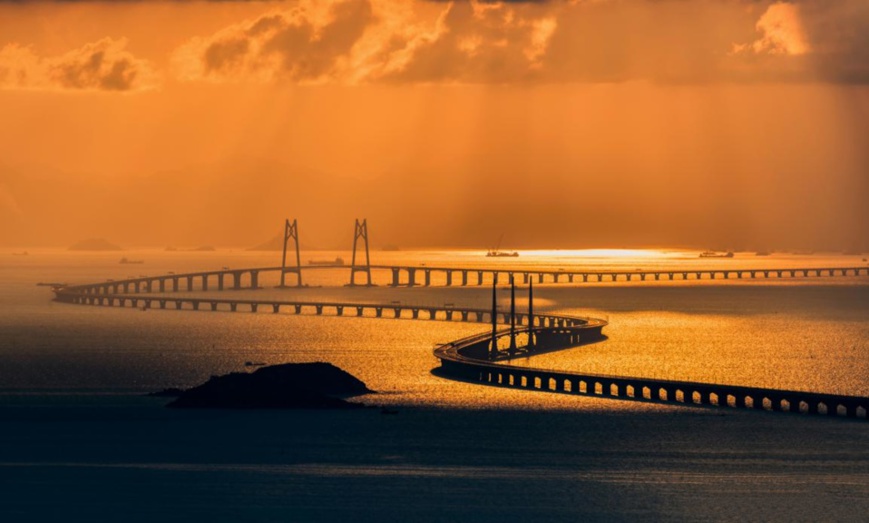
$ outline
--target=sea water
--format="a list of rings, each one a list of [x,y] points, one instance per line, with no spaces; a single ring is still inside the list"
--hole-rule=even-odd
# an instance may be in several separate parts
[[[37,282],[87,283],[133,276],[215,269],[276,266],[279,254],[238,251],[196,252],[131,251],[122,255],[145,263],[121,265],[117,253],[75,253],[47,250],[0,258],[0,486],[5,494],[0,512],[8,521],[188,521],[192,519],[272,521],[492,520],[699,520],[860,521],[869,507],[869,435],[865,422],[736,410],[693,408],[495,388],[435,377],[434,345],[489,329],[475,323],[295,315],[289,313],[184,311],[71,305],[52,301],[50,290]],[[606,341],[516,361],[522,365],[601,373],[862,395],[869,393],[869,277],[822,277],[789,279],[618,282],[534,285],[535,310],[607,318]],[[357,376],[378,393],[359,400],[400,410],[397,416],[383,416],[376,409],[350,412],[180,412],[162,408],[163,399],[142,397],[142,393],[172,386],[190,387],[215,374],[246,370],[245,361],[270,363],[329,361]],[[866,265],[858,256],[781,255],[705,260],[690,252],[522,252],[519,258],[488,259],[478,251],[374,252],[375,263],[419,266],[506,267],[597,270],[830,267]],[[271,276],[256,290],[211,292],[207,295],[339,301],[490,307],[491,287],[389,288],[390,274],[375,272],[376,288],[346,288],[347,268],[304,273],[306,288],[277,289]],[[509,291],[501,281],[498,306],[507,310]],[[328,252],[311,258],[350,260],[349,254]],[[517,293],[520,311],[528,292],[521,284]]]

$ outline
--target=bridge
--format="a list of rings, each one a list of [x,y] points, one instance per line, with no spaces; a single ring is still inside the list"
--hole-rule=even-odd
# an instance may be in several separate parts
[[[531,285],[535,283],[578,284],[593,282],[757,279],[869,275],[869,267],[833,267],[758,269],[717,268],[698,270],[607,271],[571,270],[541,270],[518,267],[442,267],[370,264],[367,221],[356,220],[351,266],[301,265],[297,221],[286,220],[281,267],[238,268],[140,277],[75,285],[53,284],[56,301],[81,305],[221,312],[262,312],[422,320],[456,321],[491,324],[493,330],[439,346],[433,352],[441,363],[439,375],[494,386],[629,400],[724,408],[742,408],[867,419],[869,398],[729,385],[557,371],[511,365],[510,360],[601,341],[607,321],[548,313],[534,314],[531,287],[527,311],[515,311],[515,280]],[[492,309],[390,303],[324,302],[267,298],[215,297],[211,291],[259,289],[265,277],[273,279],[279,288],[287,288],[286,275],[295,275],[297,288],[302,286],[305,272],[349,270],[348,286],[356,286],[356,275],[363,276],[365,286],[376,285],[371,274],[387,274],[387,285],[394,287],[434,286],[440,281],[444,287],[493,285]],[[498,281],[511,282],[511,311],[498,311],[495,293]],[[288,265],[287,248],[292,239],[295,247],[295,264]],[[356,253],[364,243],[364,261]],[[510,329],[497,329],[506,324]]]
[[[869,399],[864,397],[646,378],[558,371],[511,365],[511,359],[603,341],[602,329],[608,324],[604,320],[546,313],[534,314],[529,288],[529,308],[524,311],[515,311],[515,299],[511,300],[511,311],[498,311],[493,291],[493,309],[389,303],[325,302],[291,300],[226,298],[201,295],[159,295],[131,291],[146,291],[156,279],[143,278],[126,283],[125,292],[123,282],[54,287],[55,300],[66,303],[95,306],[220,312],[279,313],[421,320],[454,321],[492,324],[492,331],[472,336],[438,346],[433,353],[442,362],[438,373],[443,376],[487,385],[557,393],[683,405],[729,408],[741,408],[866,419]],[[250,274],[262,269],[238,269],[230,274]],[[242,277],[233,277],[233,287],[241,287]],[[499,325],[510,325],[509,329],[498,330]],[[196,276],[178,275],[179,280]],[[257,282],[254,275],[247,282]]]
[[[492,335],[488,333],[472,336],[438,346],[433,353],[441,362],[440,374],[465,381],[494,386],[567,394],[681,405],[765,410],[765,411],[847,417],[866,420],[869,409],[869,398],[865,397],[719,384],[561,371],[511,365],[508,360],[518,356],[526,357],[540,351],[549,351],[599,341],[601,337],[600,327],[593,320],[587,323],[555,328],[523,328],[518,332],[536,338],[545,336],[548,341],[545,345],[531,348],[521,348],[514,353],[499,348],[497,357],[491,357]],[[510,331],[502,330],[496,334],[499,340],[508,336]],[[496,344],[503,348],[504,342],[500,341]]]
[[[382,284],[395,287],[435,286],[437,276],[444,283],[437,286],[482,286],[514,280],[526,284],[533,282],[540,284],[579,284],[591,282],[621,282],[722,280],[739,279],[787,279],[817,277],[869,276],[869,267],[845,267],[762,269],[717,269],[666,271],[599,271],[577,270],[538,270],[523,268],[482,268],[369,265],[368,269],[374,273],[385,272],[391,275]],[[227,269],[138,277],[77,285],[66,286],[65,290],[94,295],[195,291],[254,289],[260,288],[265,275],[272,275],[275,280],[285,274],[282,267],[258,267],[252,268]],[[352,281],[352,268],[343,266],[313,266],[298,268],[299,274],[317,271],[348,271],[348,285],[358,285]],[[379,284],[372,278],[370,285]]]

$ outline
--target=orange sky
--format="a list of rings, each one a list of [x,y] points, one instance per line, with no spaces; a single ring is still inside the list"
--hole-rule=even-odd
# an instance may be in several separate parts
[[[490,247],[503,232],[507,248],[677,246],[741,249],[869,249],[869,5],[863,0],[775,2],[741,0],[603,0],[499,3],[351,0],[328,2],[0,2],[0,246],[64,246],[86,237],[103,237],[125,246],[201,245],[250,246],[277,234],[285,217],[299,218],[304,243],[312,247],[345,247],[355,217],[368,217],[375,245]]]

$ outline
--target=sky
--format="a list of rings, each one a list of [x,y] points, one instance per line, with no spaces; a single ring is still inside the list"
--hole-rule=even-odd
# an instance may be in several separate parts
[[[298,219],[303,248],[350,248],[354,218],[368,218],[373,246],[490,248],[503,236],[502,249],[671,247],[753,250],[869,250],[869,3],[864,0],[581,0],[508,2],[393,0],[33,2],[0,0],[0,247],[67,246],[85,238],[103,238],[126,247],[253,246],[281,233],[284,218]]]

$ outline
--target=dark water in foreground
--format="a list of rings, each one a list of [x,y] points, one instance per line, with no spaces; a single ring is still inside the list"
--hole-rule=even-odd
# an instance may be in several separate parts
[[[382,521],[386,520],[573,521],[864,521],[869,508],[869,426],[864,422],[750,412],[676,407],[500,389],[449,381],[433,376],[432,344],[479,332],[480,325],[239,313],[205,313],[81,307],[54,303],[34,282],[60,278],[83,282],[123,276],[115,258],[56,254],[0,262],[0,521]],[[532,358],[526,363],[537,366],[869,395],[869,284],[864,277],[806,281],[542,287],[536,293],[541,308],[609,318],[605,343]],[[214,374],[243,369],[246,359],[270,362],[328,360],[355,374],[380,393],[361,400],[398,407],[399,416],[382,416],[377,408],[351,412],[178,412],[162,408],[162,400],[138,396],[142,392],[173,385],[190,386]],[[310,289],[291,291],[263,289],[255,293],[293,293],[295,297],[434,304],[450,302],[486,307],[487,289]],[[272,265],[246,254],[225,263],[222,253],[186,258],[154,254],[147,259],[145,274],[218,265]],[[694,260],[630,259],[619,264],[698,263]]]

